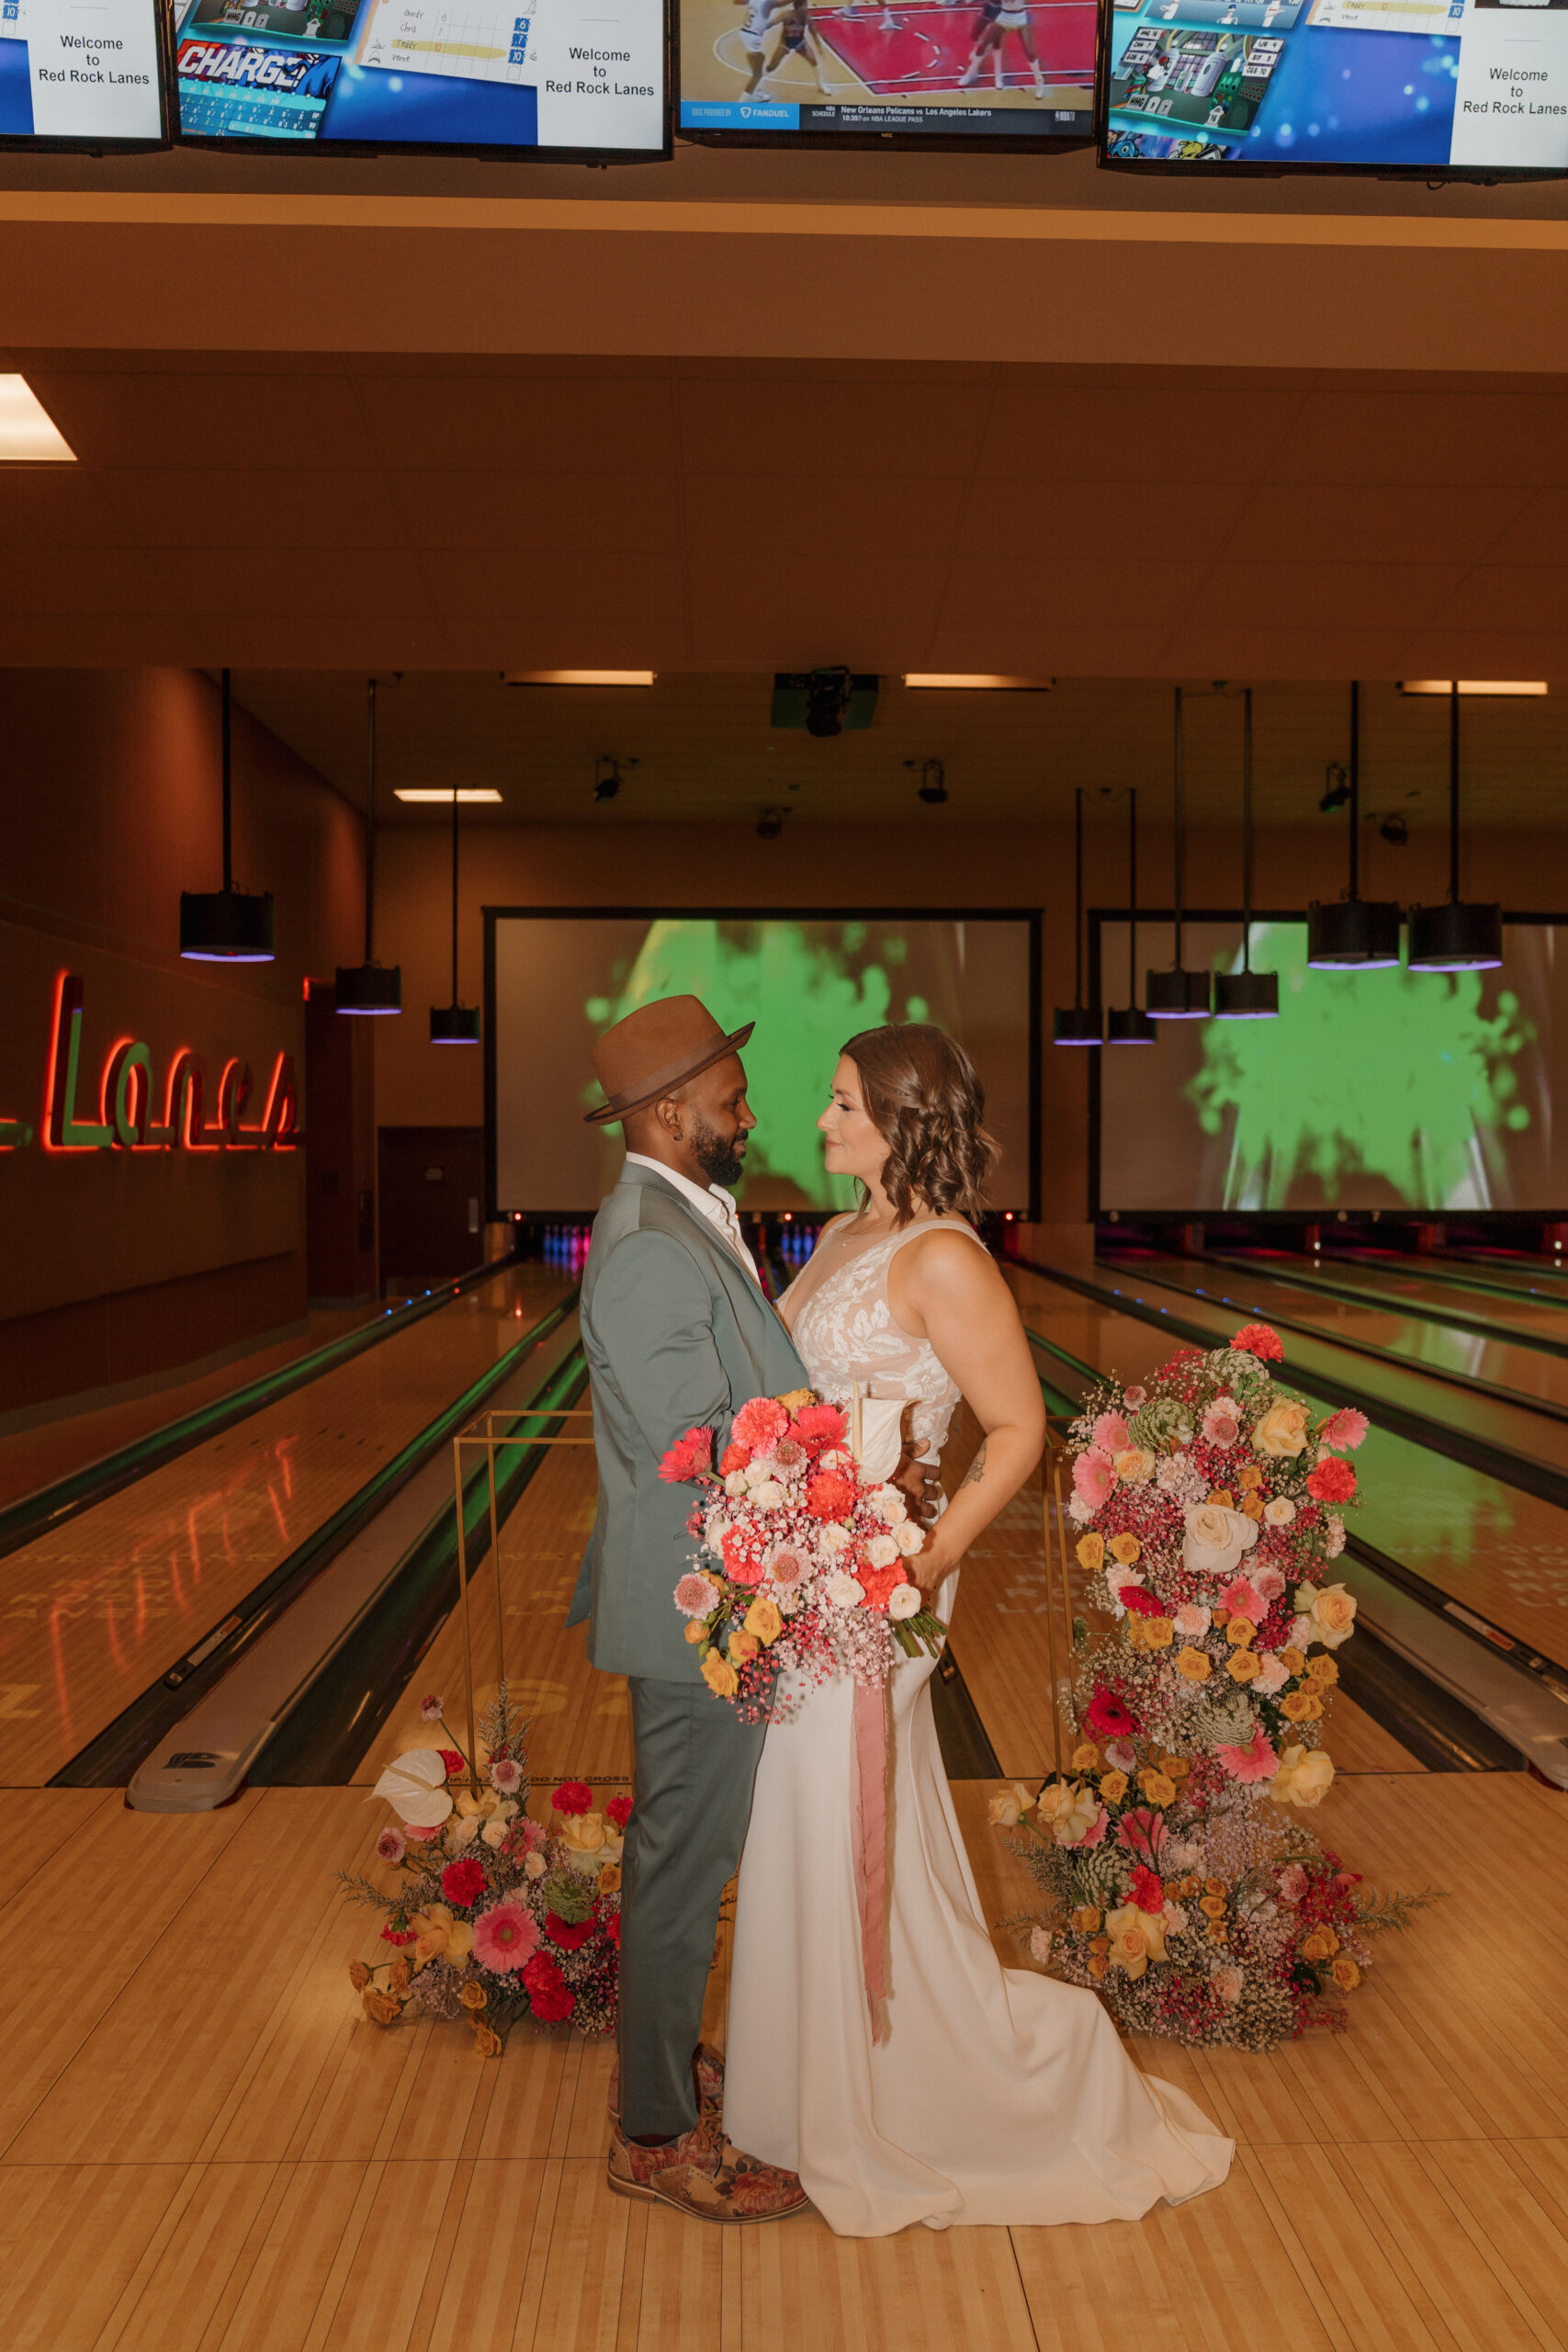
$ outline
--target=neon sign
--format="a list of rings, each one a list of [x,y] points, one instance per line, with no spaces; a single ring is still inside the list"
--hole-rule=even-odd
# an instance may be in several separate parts
[[[52,1153],[119,1150],[133,1152],[180,1150],[205,1153],[293,1150],[300,1139],[294,1060],[286,1051],[276,1054],[266,1087],[259,1095],[249,1065],[238,1057],[227,1059],[211,1091],[203,1057],[188,1047],[178,1048],[169,1065],[160,1102],[152,1050],[144,1042],[122,1035],[112,1044],[100,1070],[95,1117],[84,1102],[83,1035],[85,985],[81,977],[62,971],[56,983],[46,1065],[41,1136],[44,1149]],[[0,1118],[0,1150],[25,1148],[36,1138],[28,1122]],[[259,1104],[260,1118],[246,1120],[253,1103]]]

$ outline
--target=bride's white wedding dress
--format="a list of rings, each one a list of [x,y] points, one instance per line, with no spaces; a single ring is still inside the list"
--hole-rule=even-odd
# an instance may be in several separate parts
[[[910,2224],[1036,2224],[1137,2218],[1162,2198],[1179,2202],[1224,2180],[1234,2149],[1180,2089],[1138,2072],[1097,1996],[1029,1971],[1003,1968],[989,1939],[942,1763],[928,1688],[933,1659],[903,1660],[893,1675],[886,2032],[874,2043],[863,1972],[851,1789],[852,1685],[838,1680],[811,1691],[795,1718],[769,1730],[757,1779],[737,1904],[725,2086],[725,2131],[747,2153],[795,2172],[834,2232],[861,2237],[892,2233]],[[793,1287],[804,1295],[793,1338],[815,1385],[829,1396],[872,1383],[878,1396],[915,1399],[914,1431],[938,1455],[959,1395],[931,1349],[897,1326],[887,1301],[887,1273],[897,1250],[937,1221],[926,1219],[856,1252],[829,1243]],[[936,1610],[950,1621],[958,1571],[942,1583]]]

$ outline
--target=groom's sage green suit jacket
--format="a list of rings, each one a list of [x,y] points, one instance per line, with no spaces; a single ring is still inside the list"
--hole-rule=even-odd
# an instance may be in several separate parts
[[[601,1670],[671,1682],[697,1681],[701,1671],[671,1595],[697,1547],[686,1525],[698,1487],[660,1480],[659,1460],[685,1430],[701,1424],[716,1431],[716,1460],[737,1409],[752,1396],[782,1394],[807,1385],[806,1373],[774,1307],[718,1232],[653,1170],[627,1165],[596,1216],[582,1286],[580,1326],[590,1371],[599,1476],[597,1514],[569,1623],[590,1617],[589,1657]]]

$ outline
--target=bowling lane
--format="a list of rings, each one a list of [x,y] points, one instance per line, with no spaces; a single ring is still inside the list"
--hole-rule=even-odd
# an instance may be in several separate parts
[[[86,1742],[223,1619],[231,1608],[511,1346],[572,1287],[569,1274],[536,1264],[515,1267],[219,1435],[11,1555],[0,1567],[0,1785],[37,1785],[49,1780]]]
[[[1315,1293],[1326,1298],[1340,1295],[1353,1303],[1472,1330],[1483,1337],[1506,1339],[1522,1345],[1568,1352],[1568,1318],[1556,1296],[1534,1297],[1480,1288],[1406,1271],[1408,1260],[1376,1266],[1282,1255],[1265,1261],[1277,1277],[1307,1296]],[[1227,1272],[1252,1271],[1255,1261],[1215,1252],[1208,1262]]]
[[[1330,1343],[1343,1343],[1385,1361],[1447,1380],[1453,1385],[1446,1398],[1438,1391],[1424,1398],[1421,1408],[1442,1417],[1459,1412],[1471,1421],[1472,1405],[1467,1390],[1495,1391],[1499,1402],[1529,1400],[1563,1417],[1561,1436],[1543,1420],[1534,1428],[1534,1443],[1549,1449],[1541,1455],[1568,1470],[1568,1360],[1512,1340],[1503,1329],[1494,1338],[1448,1323],[1331,1295],[1294,1274],[1294,1261],[1270,1259],[1243,1266],[1240,1261],[1106,1254],[1101,1262],[1121,1279],[1149,1282],[1224,1306],[1233,1312],[1301,1329]],[[1523,1427],[1513,1414],[1497,1422],[1497,1442],[1518,1442]]]
[[[1568,1305],[1568,1268],[1560,1256],[1484,1251],[1421,1253],[1419,1257],[1382,1250],[1345,1251],[1344,1263],[1375,1272],[1389,1271],[1412,1273],[1443,1286],[1471,1290],[1479,1295],[1496,1292]]]
[[[1568,1660],[1568,1512],[1374,1423],[1357,1458],[1366,1500],[1347,1518],[1352,1534],[1560,1666]],[[1039,1274],[1010,1266],[1007,1270],[1030,1328],[1078,1360],[1116,1373],[1124,1381],[1144,1379],[1173,1353],[1179,1337],[1109,1306],[1099,1305]],[[1217,1346],[1235,1333],[1236,1315],[1191,1297],[1140,1283],[1144,1295],[1211,1331]],[[1365,1359],[1342,1358],[1348,1382],[1360,1389],[1369,1386]],[[1315,1344],[1288,1342],[1282,1377],[1289,1383],[1292,1363]],[[1551,1432],[1531,1417],[1531,1431]]]

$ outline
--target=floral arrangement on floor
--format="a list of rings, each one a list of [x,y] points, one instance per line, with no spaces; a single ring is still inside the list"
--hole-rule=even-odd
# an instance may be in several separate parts
[[[1032,1795],[1020,1784],[989,1807],[1053,1905],[1049,1920],[1018,1919],[1034,1958],[1068,1982],[1097,1987],[1124,2030],[1264,2051],[1315,2024],[1344,2025],[1341,1999],[1360,1983],[1375,1930],[1399,1926],[1435,1894],[1379,1896],[1319,1843],[1300,1815],[1319,1807],[1335,1777],[1322,1730],[1339,1669],[1334,1654],[1354,1632],[1356,1600],[1325,1571],[1345,1548],[1344,1510],[1359,1501],[1353,1453],[1367,1434],[1366,1417],[1347,1408],[1318,1417],[1269,1374],[1284,1351],[1274,1331],[1253,1323],[1219,1351],[1180,1350],[1145,1386],[1105,1384],[1090,1394],[1070,1432],[1076,1556],[1117,1623],[1097,1638],[1075,1620],[1070,1769]]]
[[[524,2018],[605,2036],[615,2031],[618,1996],[621,1855],[632,1800],[619,1795],[597,1810],[588,1783],[567,1780],[554,1790],[548,1826],[525,1815],[529,1786],[521,1734],[504,1682],[478,1724],[478,1754],[470,1760],[446,1724],[444,1701],[434,1695],[422,1702],[421,1717],[440,1734],[444,1744],[408,1750],[384,1770],[372,1793],[389,1801],[399,1819],[378,1838],[376,1854],[393,1874],[389,1886],[353,1872],[336,1874],[344,1894],[384,1913],[385,1961],[351,1962],[349,1975],[371,2023],[389,2027],[405,2015],[468,2019],[481,2055],[499,2055],[507,2028]]]
[[[699,1484],[709,1498],[694,1504],[690,1531],[702,1547],[673,1593],[709,1688],[750,1721],[783,1719],[810,1687],[843,1675],[879,1691],[899,1657],[939,1645],[946,1632],[907,1576],[905,1564],[922,1549],[925,1538],[897,1487],[863,1476],[849,1445],[844,1410],[803,1390],[780,1398],[751,1398],[738,1410],[716,1469],[714,1432],[699,1426],[685,1432],[660,1464],[662,1479]],[[777,1694],[782,1668],[799,1675],[786,1698]]]

